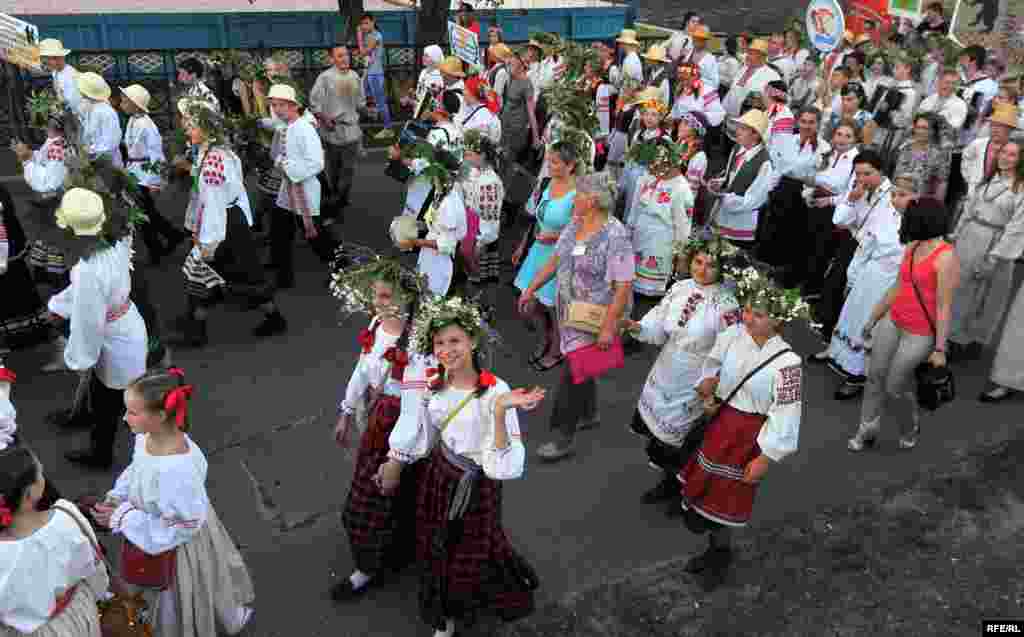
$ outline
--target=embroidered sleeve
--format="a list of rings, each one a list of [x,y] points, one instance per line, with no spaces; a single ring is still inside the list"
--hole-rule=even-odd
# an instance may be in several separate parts
[[[111,517],[111,526],[113,533],[121,535],[148,554],[155,555],[175,548],[188,542],[195,536],[205,523],[208,515],[209,501],[204,487],[190,467],[176,467],[172,470],[164,471],[159,475],[154,502],[143,503],[122,502]]]
[[[405,371],[400,387],[401,391],[401,399],[400,416],[389,437],[389,458],[408,464],[425,457],[436,443],[438,432],[429,424],[427,404],[430,395],[427,386],[427,371],[430,365],[437,365],[430,358],[419,356],[413,356]]]
[[[802,411],[802,366],[798,361],[796,364],[783,367],[777,371],[773,382],[772,397],[766,420],[759,433],[757,442],[765,455],[775,461],[779,461],[797,450]],[[783,359],[791,357],[787,354]]]
[[[483,399],[480,411],[483,420],[480,424],[486,431],[481,457],[481,465],[486,476],[495,480],[510,480],[522,477],[525,467],[525,448],[522,442],[516,409],[506,409],[504,425],[508,436],[508,445],[500,450],[495,447],[495,405],[497,396],[511,390],[505,382],[499,380],[498,384],[490,389]]]

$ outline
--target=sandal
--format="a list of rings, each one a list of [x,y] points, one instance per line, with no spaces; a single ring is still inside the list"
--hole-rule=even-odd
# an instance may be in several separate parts
[[[542,372],[548,371],[557,367],[564,361],[564,356],[560,355],[552,359],[547,359],[547,363],[545,364],[545,358],[543,357],[532,364],[532,366],[535,371]]]

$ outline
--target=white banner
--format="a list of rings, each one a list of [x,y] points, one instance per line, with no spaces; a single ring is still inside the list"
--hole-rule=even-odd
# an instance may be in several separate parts
[[[39,45],[39,32],[36,26],[12,17],[6,14],[0,13],[0,59],[24,68],[36,69],[40,68]]]

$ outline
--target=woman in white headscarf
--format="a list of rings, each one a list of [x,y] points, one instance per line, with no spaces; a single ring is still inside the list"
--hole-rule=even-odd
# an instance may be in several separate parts
[[[444,51],[438,45],[432,45],[425,48],[422,60],[423,68],[420,73],[415,92],[414,114],[418,118],[425,114],[433,112],[440,106],[437,100],[444,89],[444,80],[437,66],[444,60]]]

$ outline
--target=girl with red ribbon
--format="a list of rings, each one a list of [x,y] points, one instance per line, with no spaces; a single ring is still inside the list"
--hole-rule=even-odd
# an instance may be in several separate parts
[[[232,636],[242,630],[253,614],[254,587],[238,549],[217,515],[206,490],[207,459],[187,433],[189,426],[188,404],[195,391],[179,367],[148,372],[125,390],[125,420],[135,436],[133,459],[104,500],[94,506],[92,512],[96,522],[122,537],[121,574],[126,582],[143,587],[159,635],[219,635],[218,627]]]
[[[333,274],[332,293],[342,301],[342,312],[370,314],[372,320],[358,336],[359,357],[338,407],[338,420],[334,432],[336,441],[346,452],[354,446],[358,446],[352,483],[344,507],[342,519],[348,535],[355,568],[349,577],[339,580],[331,589],[332,599],[345,602],[363,593],[384,571],[395,571],[411,562],[414,480],[395,496],[382,494],[374,478],[379,467],[386,459],[389,451],[388,439],[401,413],[401,390],[406,368],[410,362],[407,351],[409,318],[421,294],[421,283],[415,272],[394,260],[373,257],[370,261]]]

